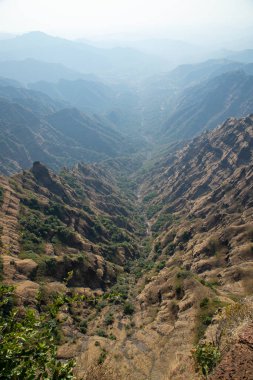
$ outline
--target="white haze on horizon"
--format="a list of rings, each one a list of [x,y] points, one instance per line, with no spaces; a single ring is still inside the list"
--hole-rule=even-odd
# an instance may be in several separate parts
[[[248,37],[253,41],[253,0],[130,0],[31,0],[0,0],[0,32],[18,34],[38,30],[46,33],[71,39],[80,38],[132,39],[139,38],[166,38],[179,39],[193,42],[217,44],[228,41],[244,39]]]

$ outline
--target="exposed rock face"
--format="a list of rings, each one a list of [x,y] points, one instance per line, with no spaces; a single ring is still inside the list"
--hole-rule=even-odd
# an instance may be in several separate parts
[[[40,163],[41,162],[37,161],[33,163],[33,166],[31,170],[38,184],[39,184],[46,188],[53,193],[59,196],[64,200],[68,200],[68,197],[64,189],[56,175],[55,176],[52,172],[50,173],[48,168]]]
[[[210,380],[230,380],[228,379],[253,380],[253,324],[251,323],[243,329],[237,340],[228,351],[224,356],[217,368],[212,376],[210,376]]]

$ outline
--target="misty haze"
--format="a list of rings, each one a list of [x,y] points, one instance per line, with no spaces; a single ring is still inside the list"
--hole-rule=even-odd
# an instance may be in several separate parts
[[[253,0],[162,0],[152,1],[54,0],[0,0],[0,380],[253,380],[253,38]]]

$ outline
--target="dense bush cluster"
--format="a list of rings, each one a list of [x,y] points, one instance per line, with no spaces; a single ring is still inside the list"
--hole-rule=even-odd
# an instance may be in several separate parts
[[[52,306],[52,313],[48,312],[39,315],[36,310],[32,309],[20,310],[14,306],[15,299],[13,294],[14,288],[10,286],[0,284],[0,338],[1,342],[0,347],[0,379],[5,380],[21,380],[19,379],[34,380],[46,379],[55,380],[68,380],[73,379],[73,370],[74,362],[70,361],[63,363],[57,360],[56,355],[57,346],[56,345],[56,332],[57,324],[54,315],[54,311],[63,303],[56,300]]]
[[[50,215],[44,218],[40,213],[34,211],[24,215],[20,218],[20,222],[22,237],[21,241],[22,251],[32,251],[36,253],[41,253],[43,250],[43,243],[46,241],[54,242],[58,241],[64,243],[68,242],[68,244],[74,246],[79,243],[76,240],[74,231],[63,223],[54,215]]]
[[[218,347],[211,343],[205,343],[197,345],[196,349],[194,352],[194,356],[197,367],[199,368],[204,376],[207,376],[216,366],[220,359],[221,354]]]

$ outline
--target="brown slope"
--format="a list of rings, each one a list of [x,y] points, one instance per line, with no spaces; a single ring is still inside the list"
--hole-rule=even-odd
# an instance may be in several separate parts
[[[76,355],[78,363],[78,374],[82,377],[91,361],[98,359],[100,354],[106,351],[106,363],[125,379],[139,380],[200,379],[195,371],[191,350],[200,338],[211,336],[215,318],[219,316],[219,309],[252,292],[252,226],[252,156],[253,116],[238,120],[230,119],[221,127],[194,140],[182,150],[165,158],[147,175],[139,198],[144,198],[155,243],[149,257],[154,263],[145,270],[146,263],[141,261],[140,266],[144,274],[138,281],[130,276],[131,287],[130,296],[135,308],[133,316],[125,314],[119,304],[107,304],[101,313],[92,314],[86,336],[71,330],[70,323],[66,328],[69,336],[76,338],[62,347],[58,354],[63,358]],[[58,233],[43,237],[48,256],[52,255],[58,271],[43,272],[47,281],[62,280],[66,272],[66,267],[74,270],[74,285],[102,287],[114,282],[115,267],[111,263],[122,264],[125,257],[134,257],[136,236],[134,232],[137,227],[135,221],[134,204],[121,193],[113,174],[117,164],[110,171],[106,165],[78,166],[72,170],[64,170],[59,177],[37,163],[32,171],[13,177],[13,183],[21,201],[21,217],[27,221],[30,214],[36,214],[42,226],[52,210],[57,210],[58,218],[65,226],[74,228],[75,233],[67,243],[63,244]],[[111,241],[116,238],[112,233],[123,222],[129,222],[124,225],[124,242],[129,238],[132,248],[120,241],[112,251]],[[74,258],[84,251],[89,264],[84,267],[93,269],[92,274],[82,271],[79,276]],[[56,261],[64,255],[69,258],[64,267]],[[100,217],[100,229],[94,235],[94,223]],[[109,325],[105,321],[108,312],[114,313]],[[96,333],[99,326],[103,327],[106,336]],[[93,247],[93,252],[86,252],[85,243]],[[105,216],[114,223],[111,231]],[[52,202],[64,207],[63,213]],[[121,278],[118,285],[125,285],[125,279]],[[41,255],[38,243],[37,256]],[[20,223],[29,230],[29,225]],[[86,308],[85,319],[89,316]],[[16,262],[16,267],[20,267],[20,263]]]
[[[28,272],[21,278],[14,272],[11,279],[31,280],[40,281],[44,278],[46,282],[55,281],[63,281],[69,271],[73,270],[72,286],[87,286],[93,288],[105,288],[111,283],[115,282],[117,272],[123,270],[119,268],[138,253],[136,236],[132,232],[139,227],[135,225],[133,208],[118,187],[115,181],[105,169],[99,171],[99,166],[79,165],[72,169],[64,169],[61,174],[57,175],[38,162],[35,162],[32,169],[9,178],[1,177],[1,186],[4,190],[3,203],[1,208],[2,240],[3,244],[1,250],[3,254],[11,255],[17,269],[22,266],[22,260],[25,267],[27,260],[33,260],[33,273]],[[11,206],[10,199],[16,204],[15,215],[10,213]],[[6,259],[8,267],[10,259]]]
[[[229,304],[252,293],[252,273],[253,269],[252,254],[252,204],[251,179],[252,167],[251,162],[253,127],[253,117],[248,117],[240,120],[230,119],[221,127],[196,139],[183,149],[158,162],[146,177],[139,193],[139,202],[144,201],[154,240],[148,263],[141,261],[133,269],[141,270],[142,277],[132,284],[131,299],[135,307],[134,316],[124,316],[119,306],[107,307],[99,320],[108,335],[112,333],[116,338],[112,343],[108,337],[98,337],[93,335],[97,325],[97,319],[92,322],[81,352],[76,352],[80,378],[91,361],[99,357],[99,352],[95,351],[96,343],[107,352],[106,362],[122,379],[141,380],[196,380],[202,377],[196,372],[192,354],[195,344],[201,339],[215,339],[220,312]],[[113,311],[114,321],[108,328],[103,322],[103,318],[109,311]],[[67,347],[73,349],[73,344]]]
[[[139,316],[143,320],[147,319],[153,309],[157,309],[152,321],[144,327],[145,341],[151,349],[159,353],[147,378],[154,379],[194,379],[199,377],[194,370],[194,364],[190,353],[195,343],[204,336],[205,330],[210,323],[215,312],[233,299],[243,297],[252,292],[253,250],[252,188],[253,184],[252,156],[253,150],[253,116],[237,120],[232,118],[212,132],[201,135],[174,156],[169,156],[155,167],[146,178],[146,192],[142,195],[149,199],[147,209],[152,226],[155,243],[150,258],[161,262],[164,268],[158,274],[152,270],[143,284],[144,288],[138,298],[141,310]],[[208,297],[208,306],[201,302]],[[155,344],[150,341],[151,330]]]
[[[11,252],[15,254],[19,252],[19,238],[18,231],[17,218],[19,211],[19,200],[9,183],[8,178],[0,176],[0,186],[3,190],[4,195],[3,200],[0,211],[0,227],[2,232],[1,241],[2,248],[4,253],[10,254]]]

